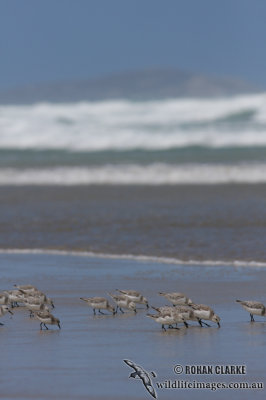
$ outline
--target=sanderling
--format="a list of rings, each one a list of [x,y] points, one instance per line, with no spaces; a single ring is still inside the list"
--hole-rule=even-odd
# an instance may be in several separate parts
[[[22,293],[23,294],[25,299],[32,301],[34,300],[32,299],[38,299],[40,302],[45,303],[51,305],[52,308],[54,308],[54,304],[53,301],[42,292],[36,289],[36,290],[28,292],[26,292],[22,289],[18,289],[20,293]]]
[[[13,311],[12,313],[11,311],[7,305],[3,305],[1,306],[0,307],[0,317],[4,316],[7,312],[8,312],[13,315]],[[0,324],[2,326],[5,324],[1,323]]]
[[[149,307],[148,300],[140,293],[134,290],[123,290],[115,289],[118,291],[129,298],[129,299],[135,303],[141,304],[145,304],[148,309]]]
[[[163,315],[167,315],[170,313],[174,316],[176,317],[176,324],[179,322],[183,322],[186,327],[188,327],[188,325],[185,319],[183,314],[181,313],[177,307],[170,306],[154,307],[152,306],[153,309],[159,313],[157,314]],[[190,315],[192,315],[191,313]],[[187,316],[186,314],[185,316]]]
[[[13,307],[17,307],[20,305],[17,303],[24,303],[24,296],[20,291],[16,290],[8,290],[10,291],[5,291],[4,294],[6,294],[8,297],[8,302],[11,306],[13,309]]]
[[[42,330],[42,328],[43,324],[48,331],[48,327],[46,325],[46,324],[51,325],[57,325],[61,330],[60,321],[59,319],[54,317],[50,312],[38,312],[34,315],[41,321],[40,326],[40,330]]]
[[[169,328],[173,328],[173,325],[178,323],[179,322],[184,322],[184,320],[182,316],[177,312],[169,309],[167,312],[166,308],[163,312],[159,312],[158,314],[147,314],[148,317],[152,318],[155,322],[160,323],[163,330],[166,330],[164,325],[168,325]],[[173,329],[179,329],[177,326]]]
[[[118,309],[123,313],[124,313],[123,308],[125,308],[134,311],[136,314],[136,304],[132,301],[125,295],[120,295],[109,293],[108,293],[109,295],[117,305],[116,310],[116,314],[118,310]]]
[[[0,305],[7,305],[9,302],[9,298],[7,294],[5,293],[0,293]]]
[[[14,284],[14,287],[19,290],[21,290],[27,293],[31,293],[38,290],[35,286],[31,285],[27,284],[29,285],[18,285]]]
[[[163,296],[171,302],[174,306],[177,305],[183,305],[188,304],[188,305],[192,303],[192,300],[185,295],[186,294],[175,292],[169,293],[159,292],[159,296]]]
[[[24,304],[25,304],[25,306],[30,312],[30,316],[31,318],[34,314],[33,313],[37,311],[44,312],[50,312],[49,307],[38,299],[34,298],[30,298],[32,299],[27,299]]]
[[[82,300],[86,302],[87,302],[88,305],[93,308],[94,316],[96,313],[95,309],[96,310],[97,308],[100,314],[104,314],[101,310],[101,309],[105,309],[115,314],[115,310],[114,307],[109,304],[108,300],[102,297],[94,297],[90,298],[79,298]]]
[[[220,329],[220,317],[216,314],[214,312],[210,306],[200,304],[196,304],[192,303],[194,304],[190,304],[190,306],[193,310],[195,317],[199,318],[199,322],[201,321],[201,323],[205,324],[205,325],[210,327],[210,325],[203,321],[202,320],[209,320],[216,323]]]
[[[252,315],[266,316],[266,309],[264,305],[264,304],[261,303],[256,301],[246,301],[236,300],[236,302],[240,303],[243,307],[244,309],[250,313],[251,322],[255,322],[254,316]]]
[[[176,305],[174,308],[181,314],[185,321],[189,321],[187,320],[193,321],[197,321],[202,327],[202,321],[195,315],[193,310],[190,306],[186,305]],[[190,326],[187,323],[186,322],[186,327]]]

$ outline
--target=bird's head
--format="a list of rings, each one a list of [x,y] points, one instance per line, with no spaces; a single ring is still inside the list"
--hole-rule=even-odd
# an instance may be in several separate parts
[[[220,317],[216,314],[214,314],[212,318],[212,321],[216,323],[217,323],[217,324],[220,329]]]

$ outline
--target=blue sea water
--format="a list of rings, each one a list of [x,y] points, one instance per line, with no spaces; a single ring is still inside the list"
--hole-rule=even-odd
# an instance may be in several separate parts
[[[141,184],[146,185],[181,184],[257,183],[266,181],[266,94],[253,95],[213,99],[169,99],[157,101],[137,102],[123,100],[117,101],[87,102],[68,104],[43,103],[39,104],[0,107],[0,185],[29,184],[76,185],[105,184]]]

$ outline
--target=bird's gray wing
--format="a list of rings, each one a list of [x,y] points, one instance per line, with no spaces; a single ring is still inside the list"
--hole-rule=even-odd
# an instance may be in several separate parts
[[[124,359],[123,361],[129,366],[135,370],[137,372],[139,371],[139,367],[133,362],[130,360]]]
[[[156,399],[157,397],[156,391],[155,390],[152,385],[153,384],[147,384],[143,382],[145,387],[150,394]]]
[[[151,383],[149,375],[142,367],[136,364],[130,360],[125,360],[127,359],[123,360],[123,361],[137,372],[139,377],[142,379],[147,380],[147,384],[149,384]]]
[[[241,304],[247,307],[253,308],[256,309],[263,309],[264,307],[265,306],[261,303],[256,301],[242,301]]]
[[[152,384],[152,383],[151,379],[149,375],[146,371],[142,369],[142,372],[140,373],[140,377],[145,387],[150,394],[155,398],[157,398],[156,392]]]

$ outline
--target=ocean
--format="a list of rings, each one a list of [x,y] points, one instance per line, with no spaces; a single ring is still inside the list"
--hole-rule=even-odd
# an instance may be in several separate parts
[[[90,252],[94,253],[168,258],[184,261],[195,260],[203,262],[214,261],[266,262],[265,238],[266,234],[266,93],[234,97],[207,99],[168,99],[157,101],[134,102],[128,100],[58,104],[46,103],[0,107],[0,184],[1,188],[0,249],[48,249]]]

